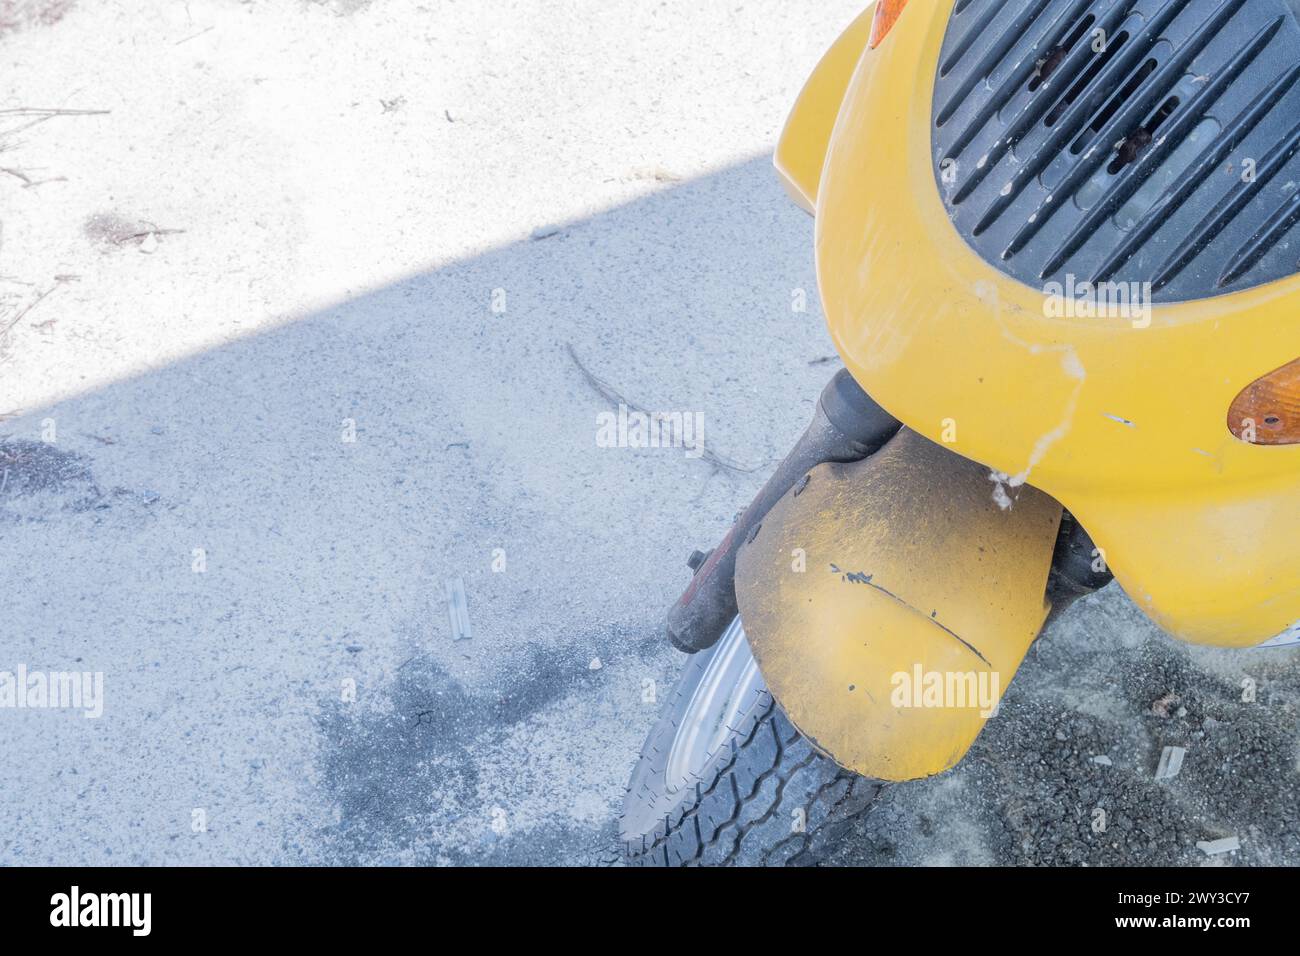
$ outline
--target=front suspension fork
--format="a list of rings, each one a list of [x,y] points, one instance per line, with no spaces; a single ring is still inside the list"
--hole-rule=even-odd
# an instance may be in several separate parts
[[[695,552],[689,562],[695,573],[688,587],[668,613],[666,628],[669,641],[680,650],[693,654],[713,646],[738,613],[735,585],[736,553],[743,542],[757,533],[762,521],[774,504],[819,464],[859,461],[875,453],[899,431],[901,424],[873,400],[845,370],[841,369],[826,386],[818,401],[813,420],[789,454],[730,529],[720,544],[706,555]],[[1111,580],[1109,569],[1095,567],[1094,558],[1098,553],[1086,531],[1067,512],[1054,555],[1048,591],[1054,617],[1080,597],[1099,589]]]
[[[707,555],[692,555],[695,574],[688,588],[668,613],[667,635],[674,647],[691,654],[712,647],[738,613],[734,584],[737,549],[749,537],[756,534],[762,520],[774,504],[816,466],[830,462],[860,461],[878,450],[899,431],[900,423],[868,396],[843,368],[832,378],[820,396],[814,418],[787,457],[740,516],[720,544]]]

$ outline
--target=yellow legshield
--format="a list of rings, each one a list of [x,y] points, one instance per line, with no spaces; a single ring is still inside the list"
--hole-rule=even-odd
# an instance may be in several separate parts
[[[821,465],[779,501],[737,557],[736,589],[744,627],[766,682],[795,725],[843,767],[882,780],[905,780],[936,774],[954,765],[970,747],[1046,618],[1045,588],[1062,510],[1052,498],[1030,487],[1019,488],[1008,508],[995,503],[987,470],[905,429],[875,455],[859,463]]]
[[[810,213],[815,210],[818,188],[825,156],[845,92],[869,40],[876,4],[872,3],[841,35],[823,57],[806,83],[790,113],[775,152],[774,163],[785,188],[795,202]]]

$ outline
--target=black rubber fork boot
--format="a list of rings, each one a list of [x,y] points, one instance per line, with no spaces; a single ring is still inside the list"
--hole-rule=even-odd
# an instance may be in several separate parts
[[[846,370],[840,370],[822,391],[813,420],[791,452],[738,519],[721,543],[700,563],[688,588],[667,615],[667,636],[674,646],[690,654],[712,647],[738,612],[734,583],[736,554],[741,543],[754,533],[771,507],[813,468],[823,463],[858,461],[874,453],[899,431],[900,424],[863,391]]]
[[[1063,516],[1048,581],[1047,597],[1052,609],[1044,628],[1079,599],[1109,584],[1114,577],[1105,563],[1103,555],[1081,524],[1067,511]]]

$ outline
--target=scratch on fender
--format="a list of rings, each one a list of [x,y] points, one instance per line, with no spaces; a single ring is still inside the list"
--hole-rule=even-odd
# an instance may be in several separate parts
[[[917,610],[897,594],[874,582],[873,575],[862,572],[846,572],[833,563],[829,566],[833,573],[841,576],[845,583],[864,584],[873,588],[912,610]],[[956,640],[973,653],[991,669],[992,665],[977,648],[941,622],[937,621],[937,610],[930,615],[929,621]]]

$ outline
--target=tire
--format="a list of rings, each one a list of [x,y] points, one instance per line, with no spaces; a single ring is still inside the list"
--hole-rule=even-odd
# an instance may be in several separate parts
[[[883,785],[845,770],[818,751],[794,727],[760,679],[738,618],[714,648],[691,656],[662,717],[649,734],[630,781],[620,828],[628,866],[813,865],[867,812]],[[718,686],[725,681],[728,701],[721,707],[701,703],[703,690]],[[726,716],[715,729],[700,718],[720,713]]]

